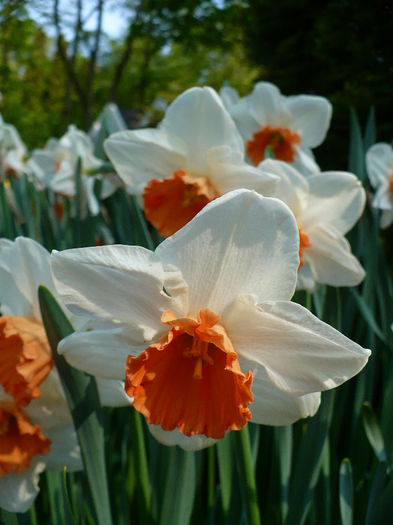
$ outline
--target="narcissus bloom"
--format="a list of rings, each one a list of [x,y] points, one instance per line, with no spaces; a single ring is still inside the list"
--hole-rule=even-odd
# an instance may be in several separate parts
[[[372,203],[372,207],[382,210],[380,224],[381,228],[387,228],[393,221],[393,147],[387,143],[378,143],[369,148],[366,154],[366,164],[369,178],[372,185],[376,191]]]
[[[163,120],[158,129],[149,129],[119,132],[110,136],[104,143],[106,152],[120,176],[132,192],[138,195],[143,195],[143,204],[146,217],[164,237],[171,235],[194,217],[205,205],[221,195],[236,188],[254,189],[262,194],[270,194],[274,187],[275,177],[250,166],[245,163],[243,142],[233,122],[215,91],[206,87],[187,90],[170,105]]]
[[[27,164],[30,173],[41,186],[48,187],[57,193],[72,198],[76,195],[76,169],[78,157],[81,161],[82,185],[82,210],[84,214],[88,208],[92,215],[98,215],[100,208],[94,192],[94,183],[97,177],[102,177],[102,186],[101,197],[105,198],[109,196],[116,190],[116,186],[109,180],[107,176],[103,177],[99,175],[88,175],[89,171],[98,169],[102,165],[102,161],[93,155],[94,147],[88,135],[74,126],[69,126],[68,130],[59,140],[51,138],[45,148],[34,150]]]
[[[270,149],[276,159],[291,163],[305,174],[320,171],[314,160],[311,150],[322,143],[326,135],[330,123],[332,108],[328,100],[319,96],[300,95],[287,97],[282,95],[277,87],[267,82],[258,82],[251,94],[230,107],[230,113],[236,124],[244,140],[247,154],[251,162],[256,166],[265,159],[268,148]]]
[[[61,341],[60,350],[73,365],[104,377],[126,377],[126,391],[132,397],[134,407],[144,415],[157,439],[167,444],[178,444],[187,449],[202,448],[223,437],[227,431],[241,429],[250,420],[262,424],[283,425],[313,414],[318,408],[320,391],[335,387],[359,372],[365,364],[370,353],[312,315],[307,309],[289,301],[295,288],[299,256],[298,228],[293,216],[285,204],[275,199],[265,198],[252,191],[236,190],[210,203],[189,223],[152,252],[140,247],[112,246],[68,250],[53,254],[52,269],[58,291],[69,308],[76,313],[90,314],[102,327],[100,333],[76,333]]]
[[[31,504],[38,492],[38,475],[46,467],[53,470],[61,470],[65,465],[69,471],[82,468],[78,444],[72,420],[59,378],[55,368],[46,334],[41,319],[37,294],[38,284],[43,284],[53,291],[54,287],[49,268],[50,254],[33,240],[21,237],[12,242],[4,239],[0,240],[0,299],[2,315],[0,319],[0,507],[15,512],[24,512]],[[129,400],[125,394],[121,382],[101,379],[97,382],[102,403],[112,405],[128,404]]]
[[[0,114],[0,180],[7,176],[14,175],[18,176],[25,170],[24,157],[27,152],[27,150],[17,130],[13,125],[5,123]]]
[[[300,173],[287,163],[275,160],[265,160],[260,166],[279,176],[280,180],[276,187],[275,196],[287,204],[294,214],[299,228],[300,246],[299,251],[300,261],[297,288],[313,291],[318,283],[334,286],[355,286],[363,280],[365,273],[357,258],[352,254],[350,245],[344,236],[355,224],[363,212],[365,201],[365,192],[358,178],[350,173],[335,171],[312,175],[305,178]]]

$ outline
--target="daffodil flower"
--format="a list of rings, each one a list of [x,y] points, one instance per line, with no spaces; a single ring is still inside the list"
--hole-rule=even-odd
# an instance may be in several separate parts
[[[393,149],[391,145],[387,143],[378,143],[369,148],[366,154],[366,163],[368,175],[371,183],[373,187],[376,191],[372,203],[373,208],[382,210],[381,218],[380,222],[381,228],[387,228],[393,221]]]
[[[53,360],[41,318],[37,293],[38,285],[43,284],[55,293],[50,271],[50,255],[44,248],[31,239],[21,237],[12,242],[4,239],[0,240],[0,298],[2,315],[0,319],[0,507],[15,512],[23,512],[28,509],[38,492],[38,476],[44,469],[61,470],[65,466],[69,470],[82,469],[79,447],[71,416]],[[102,404],[113,406],[129,404],[129,399],[125,394],[121,381],[101,379],[97,383]],[[75,315],[71,321],[77,321]]]
[[[320,391],[338,386],[363,368],[370,353],[315,317],[303,307],[290,301],[295,289],[299,259],[299,243],[298,226],[290,210],[279,200],[267,198],[248,190],[239,190],[229,193],[209,204],[186,226],[160,244],[155,252],[139,247],[121,245],[75,249],[53,253],[52,270],[59,295],[74,313],[91,315],[98,331],[75,333],[61,341],[59,349],[74,366],[107,378],[126,378],[126,391],[132,397],[134,407],[144,415],[154,435],[165,444],[177,444],[187,449],[202,448],[223,437],[228,431],[241,429],[250,421],[263,424],[284,425],[315,413],[319,405]]]
[[[230,107],[229,111],[237,126],[245,142],[246,151],[249,159],[254,165],[258,165],[266,156],[268,149],[272,151],[274,158],[291,163],[306,175],[315,172],[319,172],[319,168],[315,161],[311,150],[322,143],[326,135],[330,123],[332,108],[328,100],[319,96],[300,95],[287,97],[282,95],[276,86],[267,82],[259,82],[255,86],[251,94]]]
[[[0,114],[0,180],[10,175],[15,175],[20,176],[22,172],[26,170],[24,160],[27,150],[17,130],[13,125],[5,123]]]
[[[164,237],[171,235],[195,216],[205,205],[221,195],[236,188],[254,189],[262,194],[268,194],[274,189],[275,177],[246,164],[244,160],[244,145],[236,127],[215,91],[210,88],[191,88],[176,99],[168,108],[164,119],[158,129],[147,129],[132,131],[124,131],[113,134],[104,143],[106,152],[120,176],[131,191],[137,195],[143,195],[143,206],[146,217]]]
[[[313,291],[318,283],[334,286],[355,286],[363,280],[365,273],[357,258],[352,254],[350,245],[344,236],[355,224],[363,212],[365,201],[365,192],[358,178],[351,173],[337,171],[325,172],[304,177],[290,165],[281,161],[269,159],[262,162],[260,166],[281,177],[276,187],[275,196],[287,204],[292,211],[298,224],[300,241],[299,253],[300,259],[297,288]]]
[[[97,215],[100,210],[99,203],[94,193],[94,182],[99,175],[88,175],[89,171],[98,169],[102,165],[102,161],[94,156],[94,146],[88,135],[74,126],[69,126],[68,131],[59,140],[51,138],[44,149],[34,150],[31,157],[27,163],[29,170],[38,183],[43,187],[48,187],[55,192],[73,199],[76,193],[76,170],[78,157],[81,161],[82,187],[82,212],[90,211],[91,215]],[[116,190],[116,186],[106,175],[102,180],[101,198],[107,198]]]

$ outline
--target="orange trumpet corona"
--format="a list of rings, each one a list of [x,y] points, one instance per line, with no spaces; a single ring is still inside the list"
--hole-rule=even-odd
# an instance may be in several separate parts
[[[160,235],[167,237],[174,233],[186,224],[207,204],[216,198],[218,194],[209,182],[205,177],[193,177],[183,170],[177,170],[169,177],[161,180],[153,179],[146,185],[143,196],[145,217],[157,230]]]
[[[301,230],[301,228],[299,228],[299,255],[300,261],[299,268],[305,265],[305,261],[303,256],[305,248],[311,247],[311,244],[308,235]]]
[[[252,373],[243,374],[231,342],[223,326],[219,324],[221,317],[206,308],[199,311],[197,318],[177,318],[171,310],[167,310],[162,317],[162,322],[172,327],[157,343],[151,345],[137,357],[128,356],[126,367],[126,393],[134,399],[133,406],[145,416],[148,423],[158,425],[169,431],[176,428],[187,436],[201,434],[214,439],[223,438],[227,430],[241,430],[252,417],[248,405],[254,400],[251,391]]]
[[[28,469],[32,458],[38,454],[47,454],[50,449],[50,445],[51,441],[43,435],[39,426],[31,424],[28,418],[20,408],[16,404],[0,402],[0,477],[13,472],[20,473]]]
[[[264,160],[266,150],[269,146],[274,153],[275,159],[290,162],[294,160],[296,151],[295,146],[301,144],[301,138],[297,133],[289,129],[278,127],[274,127],[267,125],[262,127],[262,129],[254,133],[252,139],[246,141],[246,151],[248,156],[254,165],[257,165]]]
[[[38,387],[47,376],[53,366],[53,361],[44,328],[41,322],[32,317],[14,316],[2,316],[0,320],[0,383],[3,387],[5,392],[12,396],[19,405],[26,405],[33,399],[40,395]]]

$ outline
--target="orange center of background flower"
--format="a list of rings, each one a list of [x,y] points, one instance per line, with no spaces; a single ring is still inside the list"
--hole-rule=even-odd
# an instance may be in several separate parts
[[[144,210],[146,218],[157,230],[160,235],[167,237],[174,233],[186,224],[207,204],[219,195],[205,177],[192,177],[183,170],[177,170],[169,177],[161,180],[153,179],[146,185],[143,196],[144,204]]]
[[[393,192],[393,172],[389,179],[389,189],[392,194]]]
[[[40,395],[38,387],[49,373],[53,365],[53,360],[43,325],[34,318],[19,316],[2,316],[0,320],[0,383],[8,394],[14,397],[15,401],[21,405],[26,405],[34,398]]]
[[[299,268],[305,265],[305,261],[303,256],[305,248],[311,247],[311,244],[308,235],[302,231],[300,227],[299,228],[299,255],[300,261]]]
[[[301,138],[297,133],[289,129],[278,127],[274,127],[267,125],[262,127],[262,129],[254,133],[252,139],[246,141],[246,151],[248,156],[254,165],[257,165],[265,159],[265,153],[267,148],[270,147],[273,152],[276,159],[288,162],[292,162],[294,160],[296,151],[295,146],[301,144]]]
[[[47,454],[50,449],[50,445],[51,441],[43,435],[39,426],[31,424],[28,418],[20,408],[13,404],[9,403],[0,403],[0,477],[12,472],[20,473],[29,468],[31,459],[38,454]]]
[[[197,319],[185,318],[178,319],[170,309],[162,315],[162,322],[173,328],[156,343],[150,346],[137,357],[128,356],[126,367],[126,393],[134,399],[133,406],[145,416],[148,423],[159,425],[165,430],[169,431],[178,428],[180,432],[188,436],[203,434],[208,437],[218,439],[223,438],[227,430],[239,430],[244,427],[251,417],[251,412],[247,407],[254,400],[251,391],[252,373],[243,374],[231,342],[223,326],[219,324],[220,317],[207,308],[200,310]]]

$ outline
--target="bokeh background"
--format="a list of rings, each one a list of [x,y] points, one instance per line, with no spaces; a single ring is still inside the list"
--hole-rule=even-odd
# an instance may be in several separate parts
[[[326,142],[316,153],[323,169],[347,169],[349,108],[355,108],[362,126],[371,107],[375,108],[378,140],[390,142],[393,137],[393,121],[391,109],[393,78],[393,2],[389,0],[321,0],[317,2],[310,0],[249,0],[119,0],[0,0],[0,110],[4,119],[17,127],[28,147],[42,147],[49,136],[61,136],[71,122],[87,130],[106,102],[113,101],[118,104],[129,127],[151,126],[159,121],[167,104],[187,88],[198,85],[209,85],[218,90],[225,84],[233,86],[242,95],[249,93],[257,79],[276,83],[285,95],[311,93],[328,97],[334,105],[334,116]]]

